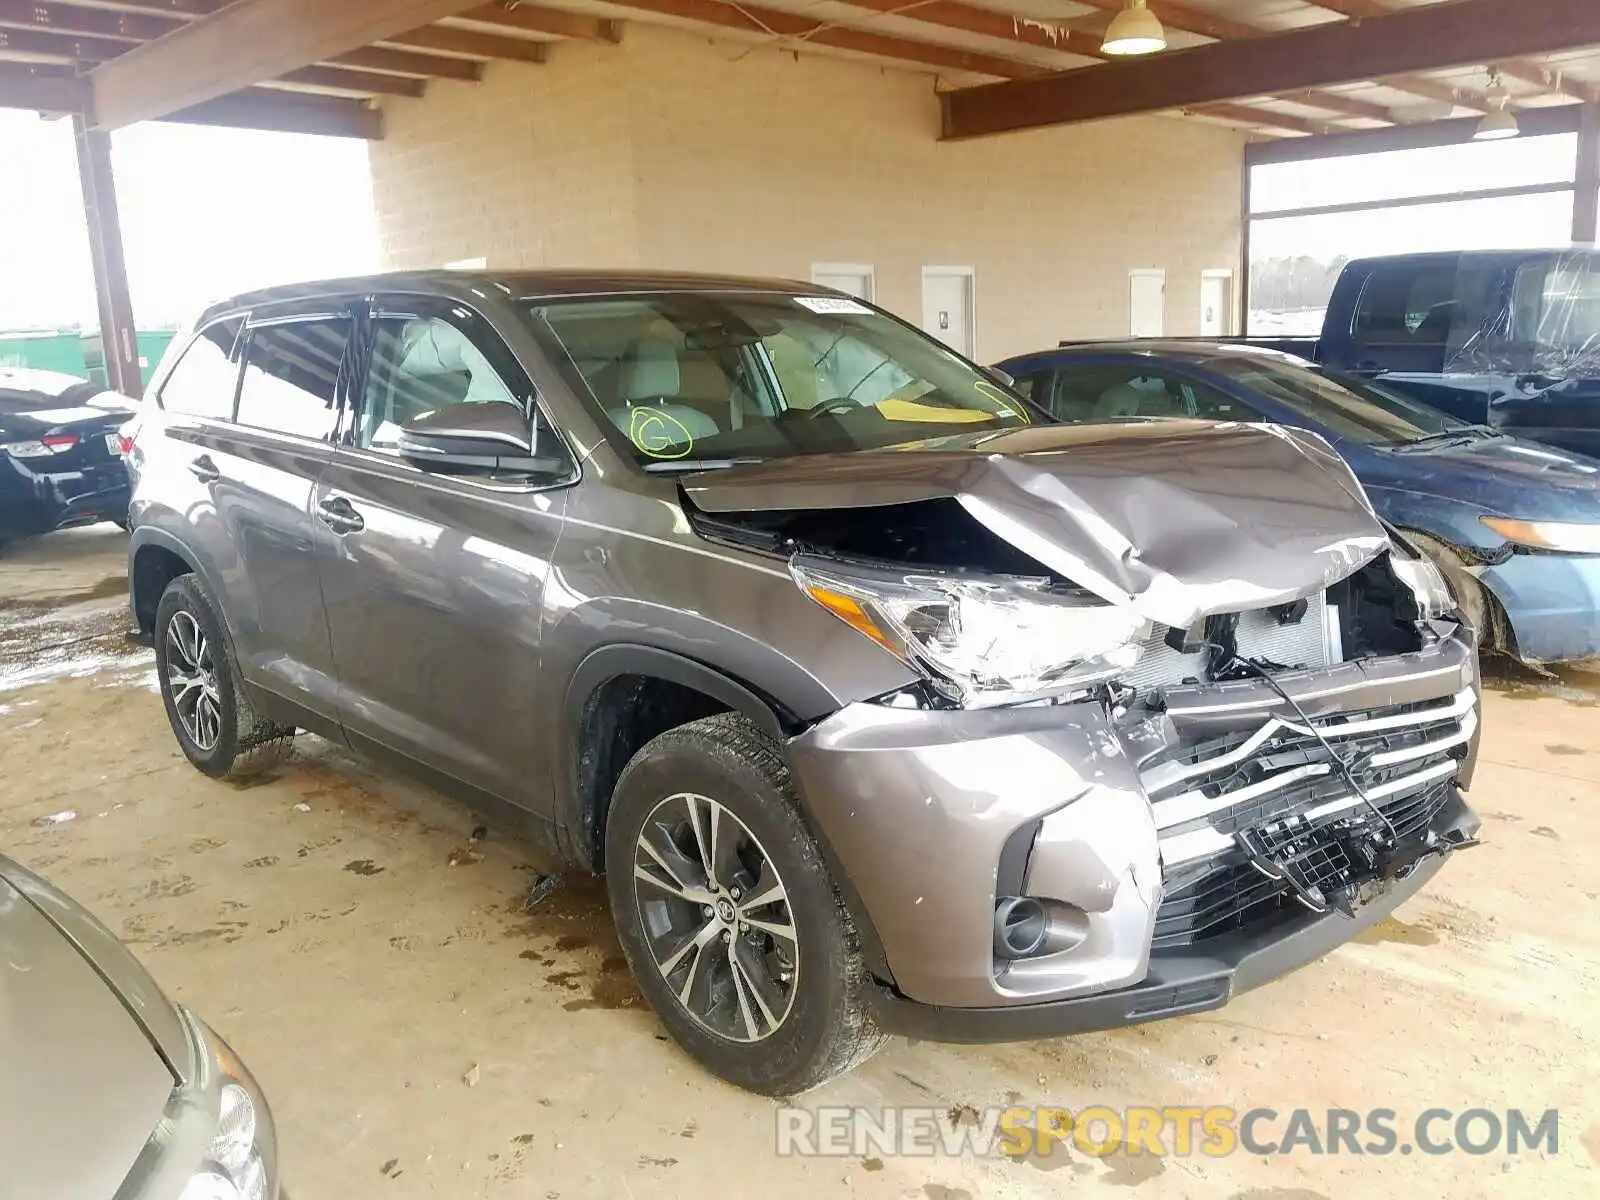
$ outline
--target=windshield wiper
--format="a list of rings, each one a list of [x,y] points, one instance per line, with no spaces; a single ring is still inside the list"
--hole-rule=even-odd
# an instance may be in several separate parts
[[[693,459],[686,458],[655,461],[644,465],[643,469],[650,473],[670,473],[682,471],[694,471],[723,469],[735,466],[760,463],[767,460],[759,457],[745,456],[737,457]]]
[[[1457,442],[1466,443],[1479,440],[1506,436],[1502,431],[1489,425],[1475,424],[1464,424],[1421,436],[1399,445],[1395,449],[1402,452],[1407,450]]]

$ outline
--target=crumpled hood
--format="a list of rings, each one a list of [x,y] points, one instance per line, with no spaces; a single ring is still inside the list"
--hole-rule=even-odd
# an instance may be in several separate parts
[[[995,434],[969,434],[847,454],[802,456],[689,476],[681,484],[694,505],[709,512],[849,509],[951,498],[996,534],[1054,571],[1103,598],[1168,626],[1187,627],[1206,615],[1265,607],[1310,596],[1351,573],[1387,548],[1387,537],[1355,477],[1326,441],[1314,434],[1272,425],[1172,420],[1160,422],[1038,427]]]

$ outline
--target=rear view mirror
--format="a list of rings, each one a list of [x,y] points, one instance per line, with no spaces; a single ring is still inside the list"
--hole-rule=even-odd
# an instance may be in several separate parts
[[[423,469],[452,474],[562,474],[568,463],[558,438],[545,424],[532,422],[518,406],[502,402],[450,404],[411,420],[401,428],[398,448],[400,455]]]
[[[1016,389],[1016,378],[997,366],[985,366],[984,371],[992,379],[1007,389]]]

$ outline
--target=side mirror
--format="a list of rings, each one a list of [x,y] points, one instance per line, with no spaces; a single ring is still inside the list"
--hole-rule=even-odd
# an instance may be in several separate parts
[[[996,366],[988,366],[983,368],[986,374],[1007,389],[1014,389],[1016,385],[1016,379],[1007,372]]]
[[[423,469],[452,474],[563,474],[568,463],[558,438],[545,426],[531,421],[518,407],[504,402],[450,404],[413,419],[401,428],[398,445],[399,455]]]

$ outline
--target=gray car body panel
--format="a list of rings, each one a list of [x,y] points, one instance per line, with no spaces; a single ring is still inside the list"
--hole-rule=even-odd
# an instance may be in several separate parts
[[[439,474],[335,440],[331,447],[151,412],[159,426],[135,490],[134,554],[158,545],[183,557],[217,597],[257,699],[288,701],[282,719],[318,728],[363,749],[392,751],[431,780],[510,807],[573,861],[598,867],[605,798],[585,794],[586,712],[608,682],[632,673],[682,684],[752,716],[785,745],[812,822],[880,972],[913,1000],[952,1007],[1018,1006],[1119,987],[1144,973],[1161,881],[1161,843],[1139,768],[1140,755],[1188,731],[1243,728],[1283,709],[1278,696],[1251,681],[1172,690],[1182,712],[1157,728],[1120,726],[1099,703],[977,712],[906,710],[870,703],[921,682],[921,674],[829,613],[797,587],[784,556],[700,536],[693,514],[871,507],[950,500],[1042,566],[1163,625],[1311,596],[1387,551],[1388,542],[1354,478],[1322,440],[1270,427],[1200,423],[1032,428],[847,454],[815,455],[680,477],[641,472],[609,423],[549,360],[513,304],[553,296],[696,291],[808,292],[804,284],[694,276],[429,272],[279,289],[229,300],[203,316],[326,308],[330,297],[434,298],[479,314],[526,373],[540,414],[566,442],[571,472],[542,486],[513,487]],[[1437,654],[1472,655],[1471,642],[1445,628],[1435,654],[1338,664],[1294,684],[1312,711],[1456,695],[1464,667]],[[1031,851],[1019,886],[1038,887],[1087,914],[1085,938],[1071,952],[996,969],[990,935],[1001,856],[1024,833]],[[185,468],[197,447],[223,451],[255,471],[253,490],[227,480],[198,489]],[[315,520],[319,504],[348,499],[367,524],[339,532]],[[273,530],[271,551],[236,544],[244,528]],[[152,383],[158,392],[182,348],[178,342]],[[135,612],[153,613],[152,599],[134,595]]]
[[[180,1018],[133,959],[86,912],[0,856],[0,1056],[7,1082],[0,1090],[0,1195],[8,1200],[79,1200],[116,1195],[161,1117],[178,1080],[147,1031],[157,1028],[167,1038]]]

